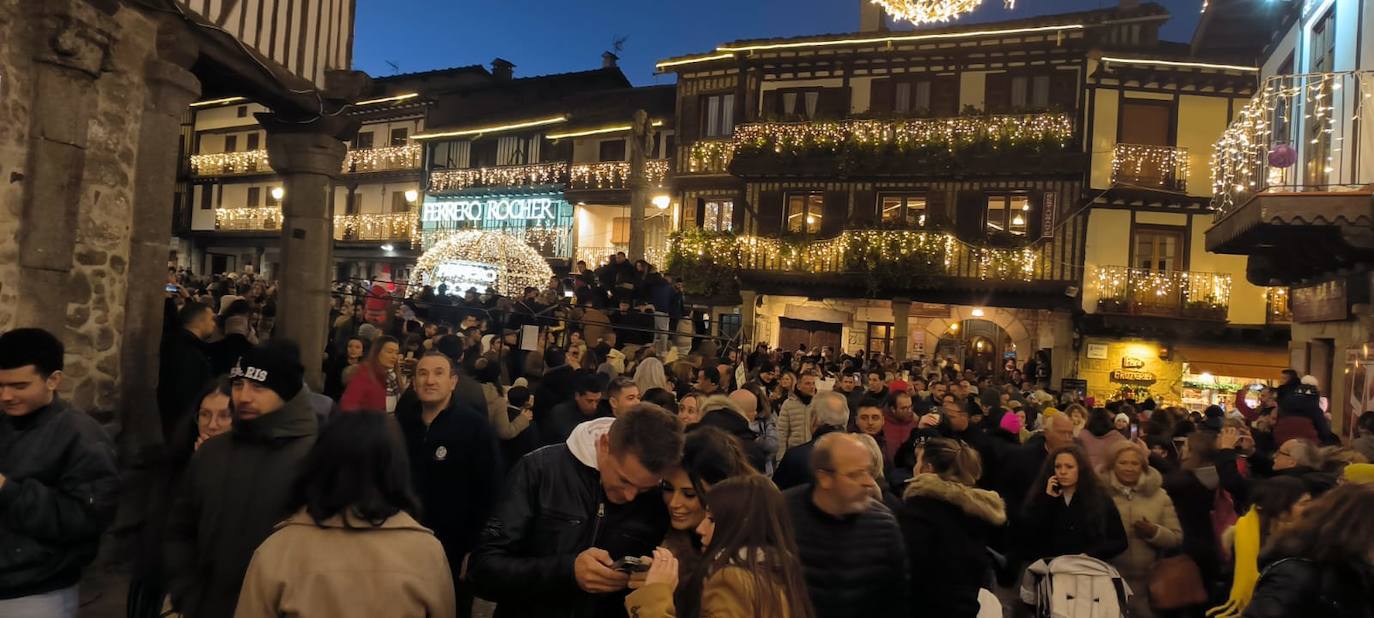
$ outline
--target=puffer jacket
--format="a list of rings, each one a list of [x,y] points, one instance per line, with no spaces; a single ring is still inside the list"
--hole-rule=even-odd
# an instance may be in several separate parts
[[[765,614],[757,604],[753,575],[748,569],[738,566],[728,566],[711,574],[703,583],[701,604],[699,614],[704,618],[787,618],[794,614],[781,590],[778,593],[782,607],[782,614]],[[626,596],[625,610],[635,618],[672,618],[677,616],[673,595],[674,589],[666,584],[659,583],[645,586]],[[817,613],[818,617],[826,614]]]
[[[906,557],[903,551],[902,533],[892,512],[878,501],[871,501],[867,511],[839,519],[821,510],[812,500],[813,484],[803,484],[785,491],[784,495],[795,533],[808,590],[818,618],[865,617],[905,617],[911,615],[908,610]]]
[[[780,460],[787,450],[807,442],[812,438],[812,412],[810,402],[811,398],[807,397],[803,400],[804,396],[794,392],[782,405],[778,414],[777,429],[780,442],[780,447],[775,455],[776,460]]]
[[[993,565],[986,548],[1005,526],[1007,519],[1003,500],[995,492],[974,488],[944,479],[935,474],[925,473],[914,477],[906,487],[904,494],[905,509],[899,514],[910,570],[910,597],[923,611],[922,615],[958,618],[977,616],[980,608],[978,589],[989,586]]]
[[[511,470],[506,488],[486,525],[469,562],[469,579],[479,597],[497,602],[496,617],[507,618],[622,616],[624,593],[593,595],[580,590],[574,578],[574,560],[582,551],[594,547],[607,551],[613,559],[650,555],[668,530],[668,516],[661,494],[647,491],[628,504],[615,504],[606,499],[596,464],[596,441],[608,432],[615,419],[596,419],[577,426],[564,444],[547,446],[524,456]]]
[[[1326,618],[1374,618],[1374,569],[1367,564],[1341,563],[1321,563],[1301,558],[1284,558],[1269,564],[1262,572],[1250,602],[1243,614],[1243,618],[1278,618],[1318,616]]]
[[[23,416],[0,415],[0,473],[6,478],[0,488],[0,600],[44,593],[67,587],[79,581],[82,569],[96,557],[101,534],[115,517],[119,482],[114,445],[104,429],[85,413],[70,408],[62,399],[54,398],[51,404]]]
[[[1146,466],[1135,487],[1128,487],[1122,484],[1110,469],[1104,475],[1104,484],[1110,491],[1126,532],[1127,550],[1110,561],[1135,593],[1130,600],[1132,616],[1147,618],[1152,615],[1148,601],[1149,570],[1160,557],[1160,551],[1180,547],[1184,535],[1171,498],[1162,488],[1162,475],[1152,467]],[[1152,538],[1142,538],[1134,532],[1133,523],[1143,518],[1159,526]]]
[[[274,533],[261,544],[254,553],[238,599],[235,618],[267,618],[285,615],[301,617],[372,616],[408,617],[451,616],[456,612],[455,592],[444,550],[432,533],[402,511],[377,525],[337,515],[318,523],[302,510],[278,524]],[[350,568],[338,568],[346,562]]]
[[[165,567],[169,577],[168,588],[175,610],[196,618],[226,618],[233,615],[243,579],[255,550],[273,531],[277,523],[290,514],[291,487],[300,466],[316,440],[318,422],[308,389],[303,389],[279,410],[249,420],[235,419],[232,431],[207,440],[192,458],[181,489],[169,513],[165,545]]]

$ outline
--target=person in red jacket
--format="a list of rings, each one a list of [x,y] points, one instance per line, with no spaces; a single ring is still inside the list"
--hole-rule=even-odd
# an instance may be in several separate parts
[[[340,410],[345,412],[365,410],[393,413],[400,395],[406,389],[406,380],[399,367],[400,349],[399,343],[394,337],[383,336],[375,340],[368,356],[349,380],[340,401]]]

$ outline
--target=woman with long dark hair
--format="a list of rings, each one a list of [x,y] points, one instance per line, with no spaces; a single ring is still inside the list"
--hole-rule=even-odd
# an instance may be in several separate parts
[[[1022,544],[1023,555],[1029,560],[1044,559],[1048,561],[1063,555],[1086,554],[1099,560],[1108,561],[1125,551],[1128,543],[1117,508],[1102,483],[1092,471],[1087,457],[1080,447],[1070,446],[1050,452],[1024,503],[1021,529],[1016,536]]]
[[[748,462],[742,445],[736,437],[716,427],[704,426],[693,430],[685,436],[683,455],[680,466],[665,473],[662,484],[663,499],[668,509],[671,529],[666,534],[662,545],[671,551],[680,564],[681,576],[685,578],[691,573],[701,558],[703,547],[695,531],[706,516],[705,496],[714,485],[729,478],[757,473]]]
[[[236,618],[273,617],[288,614],[301,617],[452,616],[456,611],[453,581],[443,548],[432,532],[417,523],[418,501],[410,491],[410,471],[401,431],[392,418],[377,411],[335,416],[320,432],[293,487],[294,513],[277,525],[277,530],[258,547],[246,574],[235,614]]]
[[[406,390],[408,384],[400,365],[400,345],[397,339],[389,336],[381,336],[372,342],[367,358],[349,380],[340,400],[340,410],[347,412],[365,410],[383,411],[393,413],[400,394]]]
[[[678,561],[671,552],[663,548],[656,549],[644,585],[625,599],[627,611],[638,618],[736,616],[763,618],[813,618],[814,612],[810,603],[789,515],[781,493],[771,481],[760,475],[754,474],[727,479],[715,485],[707,494],[708,512],[697,529],[707,549],[704,558],[683,584],[682,604],[675,607],[673,591],[678,584]]]
[[[1248,618],[1276,618],[1292,616],[1326,616],[1346,618],[1365,618],[1374,614],[1374,518],[1369,517],[1374,510],[1374,486],[1351,483],[1340,486],[1312,502],[1295,524],[1277,536],[1264,552],[1262,560],[1267,565],[1260,577],[1251,601],[1244,614]]]

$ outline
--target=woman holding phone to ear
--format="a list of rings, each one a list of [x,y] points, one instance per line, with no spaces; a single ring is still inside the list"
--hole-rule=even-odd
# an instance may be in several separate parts
[[[1108,561],[1124,552],[1128,545],[1126,534],[1116,507],[1102,483],[1092,471],[1084,451],[1075,445],[1054,450],[1048,457],[1026,500],[1020,526],[1022,531],[1015,536],[1021,540],[1023,555],[1029,560],[1044,559],[1048,561],[1062,555],[1085,554],[1100,560]]]

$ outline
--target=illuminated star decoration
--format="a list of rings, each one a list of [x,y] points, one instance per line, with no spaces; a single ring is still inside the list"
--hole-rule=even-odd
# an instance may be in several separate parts
[[[418,258],[411,278],[424,284],[437,286],[440,282],[437,274],[441,265],[460,261],[473,262],[496,267],[498,273],[497,280],[493,286],[500,295],[518,297],[525,287],[543,287],[553,275],[551,268],[540,254],[519,238],[505,233],[493,231],[470,230],[451,233]]]
[[[983,0],[870,0],[880,6],[895,19],[909,21],[916,25],[951,21],[978,8]],[[1005,9],[1012,10],[1015,5],[1015,0],[1004,0]]]

